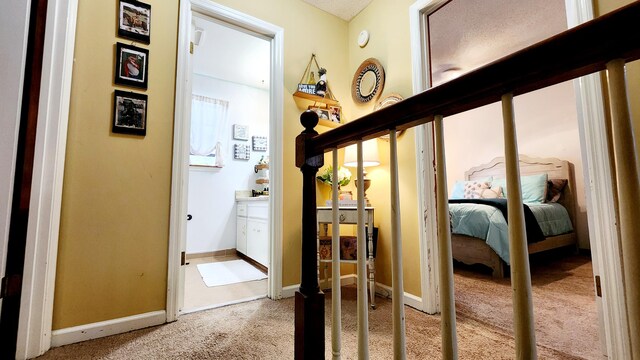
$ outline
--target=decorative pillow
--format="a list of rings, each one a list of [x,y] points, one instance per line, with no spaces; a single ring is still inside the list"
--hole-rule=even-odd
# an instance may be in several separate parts
[[[547,173],[533,175],[521,176],[520,180],[521,184],[523,202],[528,203],[541,203],[545,201],[547,189]],[[491,182],[493,186],[499,186],[503,188],[504,197],[508,197],[508,190],[506,186],[506,179],[495,179]]]
[[[470,182],[465,185],[464,198],[467,199],[485,199],[502,198],[502,187],[491,187],[489,182]]]
[[[453,199],[463,199],[466,197],[464,196],[465,190],[465,185],[468,183],[472,183],[491,182],[492,178],[490,177],[486,177],[488,178],[484,178],[476,180],[468,181],[464,181],[460,180],[455,182],[450,198]]]
[[[547,191],[546,202],[557,202],[562,195],[564,189],[568,183],[568,179],[550,179],[547,183]]]
[[[487,189],[482,189],[479,194],[481,200],[482,199],[489,199],[502,198],[503,194],[502,187],[498,186],[492,186],[491,188]]]

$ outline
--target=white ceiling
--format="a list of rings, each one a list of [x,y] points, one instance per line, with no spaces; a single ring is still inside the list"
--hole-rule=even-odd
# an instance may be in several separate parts
[[[554,35],[567,29],[564,0],[523,0],[515,1],[493,0],[455,0],[447,4],[429,16],[430,52],[434,85],[461,75],[506,55]]]
[[[372,0],[302,0],[305,2],[324,11],[334,15],[347,21],[349,21],[370,4]]]
[[[203,29],[199,44],[195,46],[193,60],[193,73],[259,88],[268,89],[270,77],[270,42],[264,39],[250,34],[242,30],[223,25],[210,18],[194,14],[193,20],[196,30]]]

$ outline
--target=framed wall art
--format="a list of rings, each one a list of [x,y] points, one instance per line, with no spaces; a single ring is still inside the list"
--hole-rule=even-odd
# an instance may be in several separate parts
[[[238,140],[248,141],[248,126],[238,124],[234,124],[233,127],[233,139]]]
[[[133,0],[119,0],[118,32],[118,36],[142,42],[148,44],[150,43],[150,31],[151,9],[151,5]]]
[[[267,151],[267,144],[268,146],[267,137],[265,136],[253,136],[252,139],[252,147],[253,151],[263,151],[261,152]]]
[[[250,158],[250,146],[246,144],[234,144],[234,159],[243,160],[249,160]]]
[[[148,84],[148,70],[149,50],[121,43],[116,43],[116,61],[115,82],[116,84],[125,85],[146,89]]]
[[[114,95],[114,111],[112,127],[112,133],[119,133],[139,135],[146,136],[147,121],[148,99],[147,95],[138,93],[115,90]]]

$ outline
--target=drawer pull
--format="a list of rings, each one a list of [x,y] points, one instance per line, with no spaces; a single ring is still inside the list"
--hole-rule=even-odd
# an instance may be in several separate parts
[[[345,221],[346,217],[344,214],[340,214],[339,217],[340,221]]]

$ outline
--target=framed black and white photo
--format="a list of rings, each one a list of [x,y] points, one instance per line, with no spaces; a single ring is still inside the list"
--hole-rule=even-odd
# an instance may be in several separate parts
[[[148,99],[147,95],[138,93],[115,90],[114,97],[114,115],[112,127],[112,132],[117,133],[132,134],[146,136],[147,121]]]
[[[233,124],[233,139],[247,141],[248,139],[248,126],[237,124]]]
[[[125,85],[146,89],[148,84],[148,70],[149,50],[121,43],[116,43],[116,58],[115,81],[116,84]]]
[[[265,136],[252,136],[252,147],[253,151],[267,151],[267,144],[268,146],[267,137]]]
[[[151,5],[133,0],[120,0],[119,3],[118,30],[118,36],[142,42],[148,44],[150,43],[150,31],[151,9]]]

